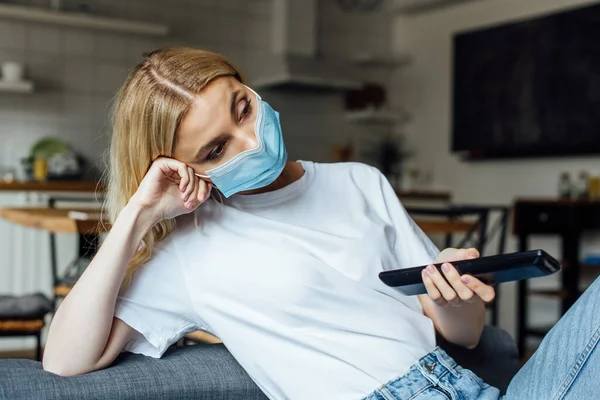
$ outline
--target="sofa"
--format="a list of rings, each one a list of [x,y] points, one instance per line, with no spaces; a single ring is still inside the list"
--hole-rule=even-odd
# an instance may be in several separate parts
[[[200,344],[192,346],[171,347],[160,360],[129,353],[121,353],[112,365],[106,369],[75,377],[61,377],[43,370],[40,362],[22,359],[0,359],[0,399],[16,400],[21,399],[59,399],[63,400],[78,399],[125,400],[181,399],[224,400],[266,400],[265,396],[222,344]],[[486,326],[478,346],[470,350],[453,345],[438,337],[438,344],[462,366],[472,370],[490,384],[504,391],[519,367],[516,344],[508,333],[498,328]]]

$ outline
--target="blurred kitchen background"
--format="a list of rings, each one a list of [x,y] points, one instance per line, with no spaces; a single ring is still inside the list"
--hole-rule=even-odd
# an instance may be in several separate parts
[[[280,112],[289,158],[324,162],[356,160],[377,166],[388,176],[404,203],[425,221],[431,217],[421,208],[452,210],[454,205],[485,207],[493,233],[484,233],[485,255],[519,250],[519,237],[528,239],[527,248],[544,248],[559,259],[570,257],[570,266],[584,260],[594,277],[594,256],[600,253],[596,225],[584,225],[575,237],[576,245],[564,251],[561,235],[568,229],[554,222],[555,214],[565,215],[560,206],[597,205],[600,144],[597,124],[576,148],[543,146],[549,139],[537,131],[523,152],[504,145],[510,141],[488,142],[479,138],[499,134],[480,120],[510,114],[510,105],[523,106],[524,93],[517,97],[485,83],[513,67],[527,76],[535,72],[505,62],[522,54],[537,54],[536,45],[552,45],[543,37],[513,41],[519,31],[526,35],[530,20],[535,32],[555,20],[545,18],[559,15],[594,16],[587,23],[600,34],[600,6],[593,0],[263,0],[0,0],[0,207],[48,207],[58,201],[98,205],[103,193],[98,189],[109,139],[109,113],[112,97],[143,53],[163,46],[182,45],[222,52],[245,71],[255,89]],[[0,218],[0,294],[20,295],[40,291],[50,297],[56,296],[56,280],[79,254],[82,232],[32,229]],[[519,302],[517,283],[502,284],[494,322],[520,339],[521,350],[533,349],[547,327],[552,325],[575,297],[572,280],[565,282],[560,275],[537,280],[521,291],[529,303]],[[586,99],[600,99],[600,69],[581,76],[589,90]],[[7,338],[0,340],[0,352],[33,347],[33,339]],[[506,54],[501,30],[489,32],[489,27],[506,27],[514,54]],[[568,127],[572,139],[599,120],[595,119]],[[436,227],[431,235],[442,248],[449,234]],[[523,206],[520,225],[515,229],[515,204]],[[525,307],[529,312],[525,323],[533,327],[529,333],[519,318]],[[52,273],[51,249],[56,249],[56,272]],[[476,58],[477,51],[486,51],[487,61]],[[588,221],[600,221],[595,208]],[[469,115],[469,108],[478,110],[479,119]],[[597,47],[592,61],[600,68]],[[452,228],[449,233],[474,233]],[[529,238],[528,233],[552,233]],[[493,222],[500,210],[500,225]],[[494,104],[489,110],[479,104]]]

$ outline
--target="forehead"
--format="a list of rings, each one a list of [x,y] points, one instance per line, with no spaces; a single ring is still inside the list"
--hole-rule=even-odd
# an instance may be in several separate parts
[[[235,90],[240,84],[237,80],[231,77],[221,77],[215,79],[207,84],[199,94],[195,98],[182,122],[182,128],[184,128],[184,124],[190,120],[197,122],[209,122],[211,116],[214,117],[212,113],[217,111],[221,108],[228,105],[231,92]]]
[[[242,85],[239,81],[232,77],[220,77],[209,82],[195,98],[180,124],[177,136],[177,143],[185,142],[193,137],[201,136],[222,117],[223,119],[223,113],[228,113],[224,116],[229,117],[229,104],[231,93]]]

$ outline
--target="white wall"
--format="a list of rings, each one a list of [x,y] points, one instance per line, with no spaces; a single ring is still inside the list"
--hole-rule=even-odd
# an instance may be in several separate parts
[[[396,53],[408,52],[415,59],[411,65],[395,73],[392,90],[395,102],[405,107],[412,116],[412,120],[405,128],[406,133],[417,152],[417,163],[421,168],[433,171],[435,185],[451,189],[456,202],[510,204],[516,196],[556,196],[558,175],[563,171],[575,173],[582,169],[600,171],[600,157],[589,157],[528,160],[493,161],[472,163],[462,162],[450,153],[452,62],[452,38],[454,33],[464,30],[511,22],[573,7],[595,3],[588,0],[483,0],[474,2],[469,2],[431,12],[410,16],[396,16],[393,28],[393,48]],[[514,285],[507,284],[502,287],[504,296],[501,305],[501,325],[511,331],[514,329]],[[552,321],[557,311],[556,302],[534,301],[532,318],[541,321]],[[530,245],[549,249],[555,256],[560,256],[557,239],[536,239]],[[600,247],[600,242],[588,238],[586,247]],[[534,281],[535,285],[553,285],[553,279]],[[515,240],[509,240],[507,250],[515,250]]]

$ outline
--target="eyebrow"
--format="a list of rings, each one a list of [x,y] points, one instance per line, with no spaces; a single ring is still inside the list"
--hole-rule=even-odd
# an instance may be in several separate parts
[[[211,140],[206,144],[199,149],[194,158],[194,161],[199,161],[202,157],[202,155],[209,151],[213,147],[217,145],[230,135],[223,133],[216,137]],[[242,91],[238,89],[233,92],[231,98],[230,110],[231,118],[235,121],[236,104],[238,95]]]

